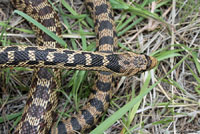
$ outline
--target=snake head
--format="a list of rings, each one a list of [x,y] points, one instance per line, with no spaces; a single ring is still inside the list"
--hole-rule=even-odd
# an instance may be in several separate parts
[[[121,67],[120,69],[120,73],[123,75],[130,76],[132,76],[136,74],[144,72],[153,68],[157,65],[157,59],[151,56],[137,54],[132,52],[128,52],[121,54],[119,57],[119,62],[118,62]]]

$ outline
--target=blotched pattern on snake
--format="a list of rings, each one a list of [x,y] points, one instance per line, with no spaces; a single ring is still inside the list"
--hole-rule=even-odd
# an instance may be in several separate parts
[[[128,52],[119,54],[113,53],[113,46],[117,44],[117,40],[114,23],[113,16],[109,2],[106,0],[86,0],[85,2],[92,15],[95,25],[96,41],[97,53],[81,52],[59,49],[53,49],[54,48],[60,48],[60,45],[49,36],[35,26],[31,25],[36,34],[38,47],[23,47],[15,46],[3,48],[1,49],[0,54],[5,54],[4,59],[0,59],[2,63],[0,67],[13,66],[45,67],[51,67],[55,69],[39,68],[35,69],[35,73],[28,98],[22,117],[21,121],[16,129],[15,133],[26,134],[34,134],[39,133],[43,134],[47,133],[56,134],[69,134],[77,132],[83,132],[95,124],[103,112],[107,109],[111,96],[112,83],[113,79],[112,73],[115,72],[119,73],[123,71],[122,75],[131,75],[153,68],[157,62],[155,58],[144,55],[139,55],[132,53],[132,54]],[[58,103],[57,96],[55,89],[59,89],[59,80],[60,76],[58,67],[52,67],[59,64],[61,68],[70,68],[66,64],[70,65],[72,69],[85,69],[90,66],[91,70],[98,70],[97,68],[103,67],[99,69],[105,72],[97,72],[97,79],[93,87],[92,93],[89,98],[88,102],[80,111],[77,115],[72,115],[72,117],[66,120],[59,122],[58,125],[54,122],[52,126],[55,109]],[[57,15],[47,0],[12,0],[13,5],[18,9],[26,13],[42,24],[57,35],[60,36],[61,32],[60,23]],[[65,59],[61,58],[62,62],[58,64],[58,55],[62,55],[65,50]],[[96,64],[94,63],[94,55],[102,60]],[[20,54],[24,54],[25,58],[18,62]],[[83,59],[84,63],[78,63],[79,55]],[[132,66],[132,69],[128,70],[123,68],[124,66],[128,66]],[[132,61],[129,59],[130,55],[133,55]],[[37,52],[41,52],[42,56]],[[43,59],[37,58],[39,57],[43,57]],[[111,64],[117,65],[115,67]],[[52,49],[46,48],[51,47]],[[111,71],[111,73],[106,71]]]

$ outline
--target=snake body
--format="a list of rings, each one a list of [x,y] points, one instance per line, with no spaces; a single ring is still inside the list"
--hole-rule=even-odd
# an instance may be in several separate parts
[[[17,66],[24,67],[39,67],[37,68],[43,67],[56,68],[63,69],[61,68],[70,69],[87,70],[104,71],[111,72],[117,75],[126,76],[131,76],[139,72],[145,71],[148,69],[150,69],[156,65],[156,60],[152,57],[145,55],[141,55],[130,52],[116,53],[94,52],[80,51],[76,51],[64,49],[40,47],[15,46],[10,46],[6,47],[0,47],[0,67],[13,67]]]
[[[55,69],[54,70],[50,70],[46,68],[38,68],[35,69],[31,85],[31,88],[29,92],[28,99],[25,106],[20,123],[18,125],[14,133],[17,134],[47,134],[52,124],[55,114],[55,110],[58,103],[57,94],[55,90],[59,88],[59,81],[60,75],[59,70]],[[19,10],[23,11],[43,25],[49,30],[59,36],[61,35],[61,28],[59,19],[56,13],[48,2],[48,0],[11,0],[12,4]],[[46,46],[53,48],[61,46],[49,36],[35,26],[31,24],[32,29],[36,32],[36,42],[37,46]]]
[[[112,83],[113,77],[111,73],[103,72],[97,72],[97,79],[93,87],[93,90],[90,96],[88,102],[77,115],[72,115],[72,117],[66,120],[64,120],[58,123],[58,126],[54,123],[51,130],[51,134],[71,134],[77,132],[82,132],[89,128],[96,123],[98,119],[107,108],[108,107],[111,96],[111,90],[113,87]],[[111,53],[113,52],[113,47],[117,42],[117,38],[116,36],[114,23],[113,16],[110,6],[110,5],[107,0],[86,0],[86,4],[91,13],[92,14],[95,26],[95,33],[97,33],[96,42],[97,51]]]
[[[98,52],[89,52],[75,51],[63,49],[60,49],[60,45],[50,37],[33,25],[32,28],[36,31],[37,43],[38,47],[23,47],[15,46],[5,47],[0,50],[0,67],[19,66],[39,67],[35,73],[26,105],[20,122],[16,129],[15,134],[45,134],[49,133],[54,134],[71,134],[77,132],[83,132],[96,123],[98,119],[107,108],[111,97],[111,93],[113,77],[112,74],[114,72],[118,74],[122,72],[122,75],[131,75],[153,68],[156,64],[156,60],[152,57],[144,55],[140,55],[128,52],[126,53],[113,53],[113,48],[117,41],[112,11],[110,5],[107,0],[86,0],[86,4],[91,13],[95,23],[96,43]],[[88,67],[93,70],[101,70],[104,72],[97,72],[97,78],[87,104],[83,107],[77,115],[72,115],[70,119],[60,121],[57,125],[55,121],[52,126],[54,112],[58,102],[55,89],[59,87],[59,69],[56,68],[87,69]],[[47,0],[13,0],[13,4],[20,10],[26,13],[42,24],[57,35],[61,35],[60,23],[56,13],[48,2]],[[39,68],[44,66],[47,67],[55,68],[51,70],[46,68]],[[132,69],[128,70],[125,66],[132,66]],[[80,57],[84,60],[78,61]],[[132,54],[132,60],[130,57]]]

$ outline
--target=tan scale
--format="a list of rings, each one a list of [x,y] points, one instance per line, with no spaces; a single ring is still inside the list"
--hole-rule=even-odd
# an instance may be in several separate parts
[[[105,36],[109,36],[113,37],[114,35],[112,34],[114,34],[111,30],[107,29],[103,29],[103,30],[99,32],[100,39],[101,38]]]
[[[36,106],[40,106],[45,107],[47,106],[48,102],[42,99],[38,98],[37,98],[33,100],[33,102]]]
[[[47,56],[47,61],[52,62],[53,62],[55,55],[54,57],[54,53],[50,52],[49,52]]]
[[[9,51],[8,54],[8,63],[12,63],[14,60],[14,52],[13,51]]]
[[[91,65],[92,59],[91,61],[91,56],[89,54],[85,54],[86,58],[86,65]]]
[[[33,8],[36,9],[39,13],[39,11],[47,6],[48,5],[44,2],[42,3],[41,3]]]
[[[30,125],[34,126],[39,124],[39,122],[38,118],[34,117],[32,117],[29,115],[26,116],[28,117],[25,121],[31,122],[30,123]],[[22,131],[22,133],[23,133],[23,132]]]
[[[105,47],[106,48],[109,48],[107,49],[112,50],[112,48],[110,44],[105,44],[100,46],[99,45],[99,50],[106,51]]]
[[[74,55],[76,54],[73,53],[71,54],[67,54],[68,56],[68,62],[66,63],[74,63],[74,58],[75,60]]]
[[[101,77],[101,81],[104,83],[105,83],[109,80],[113,78],[109,75],[104,75]]]
[[[29,51],[29,55],[30,61],[35,61],[36,59],[34,51]]]
[[[103,21],[108,21],[112,23],[112,21],[109,17],[109,14],[107,13],[102,13],[102,14],[98,16],[98,18],[100,22]]]

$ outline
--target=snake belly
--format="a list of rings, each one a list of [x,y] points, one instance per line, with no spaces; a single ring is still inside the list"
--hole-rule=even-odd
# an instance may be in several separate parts
[[[54,112],[58,102],[57,98],[57,94],[55,89],[59,88],[59,70],[54,69],[52,70],[45,68],[39,68],[35,69],[28,97],[21,120],[16,129],[14,133],[17,134],[48,134],[53,121]],[[61,36],[61,28],[59,20],[57,15],[50,5],[47,0],[12,0],[12,4],[19,10],[23,11],[43,25],[52,32],[54,32],[57,36]],[[32,29],[36,32],[36,37],[37,39],[36,44],[39,46],[46,46],[54,48],[55,47],[61,47],[58,43],[49,36],[35,26],[31,25]]]

